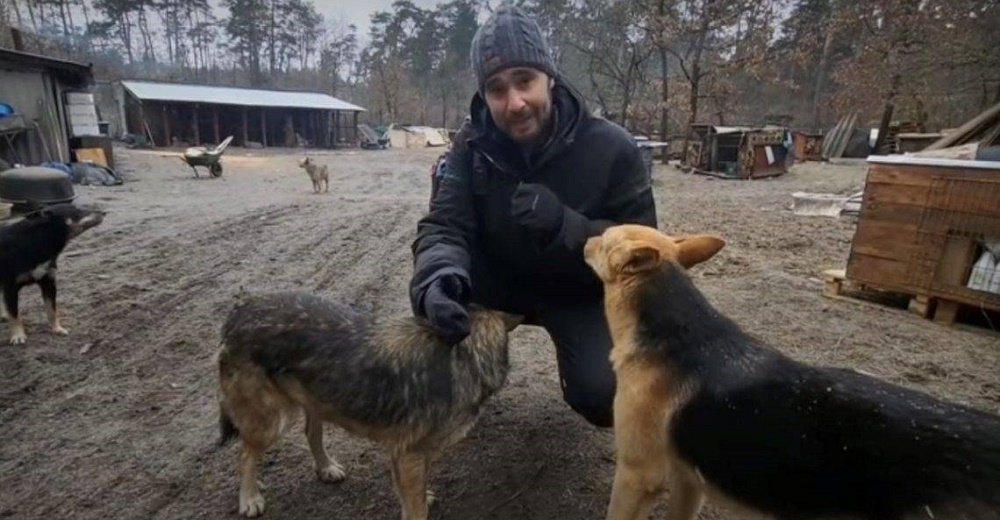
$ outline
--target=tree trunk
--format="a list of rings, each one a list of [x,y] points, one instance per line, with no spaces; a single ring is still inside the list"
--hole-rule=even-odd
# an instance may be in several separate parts
[[[121,36],[126,49],[126,53],[130,64],[135,64],[131,38],[131,20],[128,13],[126,12],[121,14],[120,28]]]
[[[831,52],[834,35],[833,23],[831,19],[827,17],[826,24],[826,32],[822,49],[819,63],[815,73],[816,75],[813,90],[813,126],[815,130],[820,129],[822,124],[822,107],[823,91],[825,87],[829,57]]]
[[[141,35],[143,39],[144,49],[143,55],[144,60],[154,62],[156,61],[155,52],[155,46],[152,40],[151,33],[149,29],[145,11],[146,6],[142,5],[138,7],[138,24]]]
[[[632,95],[634,88],[634,79],[638,72],[641,60],[637,54],[638,50],[633,47],[633,53],[626,71],[626,75],[623,87],[623,96],[620,119],[621,119],[620,125],[624,128],[628,129],[628,112],[630,108]]]
[[[91,21],[89,14],[88,2],[82,1],[81,3],[83,18],[84,16],[85,26],[89,27]],[[16,6],[16,0],[12,0],[15,6]]]
[[[66,0],[57,0],[60,15],[64,36],[68,36],[70,34],[68,18],[67,17],[67,11]]]
[[[682,157],[687,157],[691,127],[696,122],[697,116],[699,96],[699,88],[702,74],[701,71],[701,59],[710,22],[706,8],[702,13],[702,19],[696,39],[690,77],[689,115],[685,131],[682,152]]]
[[[271,0],[270,5],[270,16],[269,39],[269,70],[272,76],[275,71],[277,62],[276,49],[276,26],[277,22],[275,16],[275,12],[277,0]]]
[[[66,9],[69,25],[71,32],[76,29],[75,22],[73,18],[72,6],[69,4],[69,0],[63,0],[66,4]]]
[[[442,108],[442,113],[441,128],[448,128],[448,123],[447,119],[448,117],[448,102],[447,89],[443,89],[441,96]]]
[[[668,140],[669,126],[669,81],[668,56],[666,46],[666,0],[659,0],[658,14],[661,25],[658,37],[658,47],[661,71],[661,100],[659,133],[660,131],[660,140],[665,142]],[[664,152],[661,156],[664,163],[669,162],[669,154]]]
[[[23,27],[23,23],[22,16],[20,12],[20,9],[18,5],[17,0],[11,0],[11,7],[13,11],[17,23],[17,27],[19,28]]]
[[[33,5],[33,0],[26,0],[26,3],[33,30],[38,28],[35,12]]]

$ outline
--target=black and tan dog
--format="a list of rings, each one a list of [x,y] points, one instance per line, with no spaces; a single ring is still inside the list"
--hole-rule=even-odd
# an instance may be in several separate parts
[[[521,321],[516,317],[483,309],[472,310],[470,337],[450,349],[438,339],[427,322],[408,316],[375,320],[335,301],[304,293],[280,293],[244,297],[229,315],[223,329],[223,344],[218,357],[221,392],[221,425],[223,442],[238,435],[243,441],[239,511],[250,518],[262,514],[265,504],[256,479],[257,458],[279,437],[282,428],[300,409],[305,412],[307,437],[319,479],[337,482],[345,477],[345,470],[322,447],[323,422],[330,422],[353,434],[381,443],[390,453],[393,483],[401,504],[403,520],[426,520],[428,513],[427,480],[431,461],[447,447],[462,439],[477,419],[480,406],[505,384],[508,371],[508,332]]]
[[[3,292],[3,313],[10,323],[10,344],[24,343],[27,338],[19,307],[19,296],[21,288],[34,284],[39,285],[46,308],[51,331],[56,334],[65,335],[69,333],[60,324],[56,299],[56,279],[57,259],[69,242],[85,231],[101,223],[105,215],[102,211],[78,207],[69,203],[49,206],[31,212],[0,227],[0,286]]]
[[[707,496],[741,508],[747,513],[785,520],[828,519],[898,520],[903,519],[1000,519],[1000,417],[941,400],[845,369],[811,366],[792,360],[748,335],[707,302],[683,270],[711,257],[724,246],[721,239],[706,235],[669,237],[647,226],[617,226],[588,241],[584,251],[588,263],[604,282],[607,317],[613,338],[612,362],[618,379],[614,410],[617,465],[607,519],[646,519],[669,477],[673,478],[669,519],[693,520]]]
[[[321,192],[321,188],[325,184],[325,190],[322,192],[328,192],[329,188],[329,179],[328,166],[324,164],[321,166],[313,162],[311,158],[305,157],[299,161],[299,167],[304,169],[309,176],[311,180],[313,188],[313,192],[317,194]]]

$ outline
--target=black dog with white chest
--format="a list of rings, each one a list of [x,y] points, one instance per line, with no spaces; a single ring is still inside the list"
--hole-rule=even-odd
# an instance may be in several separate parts
[[[63,335],[69,334],[60,324],[56,304],[56,277],[57,259],[69,242],[85,231],[100,224],[105,216],[103,212],[79,207],[67,203],[48,206],[27,214],[22,218],[0,227],[0,287],[3,293],[4,316],[10,320],[10,343],[17,344],[26,342],[26,334],[18,306],[20,289],[28,285],[37,284],[40,288],[47,312],[52,333]]]

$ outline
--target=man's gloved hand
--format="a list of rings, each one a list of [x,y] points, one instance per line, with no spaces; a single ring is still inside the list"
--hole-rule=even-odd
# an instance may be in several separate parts
[[[549,239],[554,238],[559,231],[563,223],[564,207],[556,194],[542,184],[532,183],[521,183],[511,197],[511,216],[519,223],[527,228],[544,236]]]
[[[466,307],[470,291],[467,281],[460,276],[452,273],[440,276],[428,285],[422,299],[422,309],[425,316],[432,324],[441,339],[449,345],[457,345],[470,334],[469,315]]]

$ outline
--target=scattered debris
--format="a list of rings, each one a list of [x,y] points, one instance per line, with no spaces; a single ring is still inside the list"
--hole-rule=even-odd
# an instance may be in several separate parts
[[[860,206],[863,195],[863,190],[848,196],[834,194],[799,192],[792,193],[793,201],[792,210],[796,215],[807,216],[824,216],[837,218],[844,215],[856,215],[860,210]]]
[[[981,147],[989,147],[995,145],[1000,145],[1000,103],[997,103],[953,131],[948,133],[943,137],[926,148],[925,151],[938,150],[971,143],[976,143]]]

